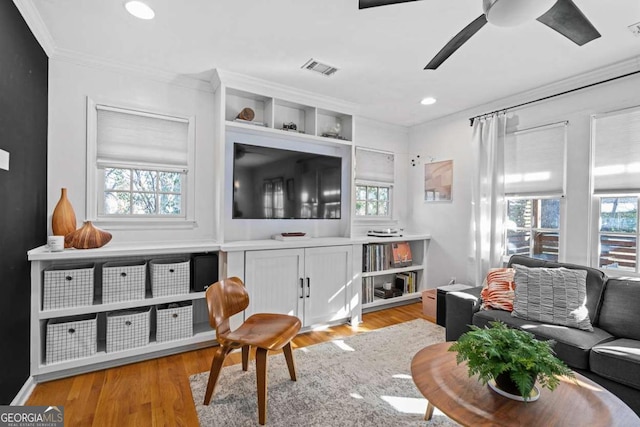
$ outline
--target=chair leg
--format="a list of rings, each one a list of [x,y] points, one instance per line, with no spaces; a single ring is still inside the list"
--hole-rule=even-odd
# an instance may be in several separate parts
[[[256,369],[257,383],[258,405],[259,424],[263,425],[266,423],[267,403],[267,350],[262,348],[256,348]]]
[[[247,372],[248,368],[249,355],[250,349],[250,345],[246,345],[242,347],[242,370]]]
[[[227,355],[231,350],[231,348],[227,348],[223,346],[219,346],[217,349],[212,361],[207,387],[204,399],[204,404],[207,405],[209,404],[225,359]]]
[[[295,369],[295,364],[291,347],[291,343],[289,342],[283,347],[283,351],[287,364],[287,365],[290,375],[292,381],[297,381]]]

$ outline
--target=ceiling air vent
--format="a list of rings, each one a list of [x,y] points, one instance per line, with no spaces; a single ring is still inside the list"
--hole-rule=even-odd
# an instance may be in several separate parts
[[[301,68],[316,72],[326,76],[331,76],[339,70],[337,68],[320,62],[312,58],[304,64]]]

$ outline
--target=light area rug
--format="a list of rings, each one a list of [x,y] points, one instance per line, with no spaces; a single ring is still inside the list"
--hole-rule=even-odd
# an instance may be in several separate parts
[[[268,357],[268,386],[267,425],[276,427],[306,426],[430,426],[447,427],[457,425],[436,409],[430,422],[423,420],[427,402],[415,386],[411,377],[410,364],[414,355],[425,346],[444,341],[444,328],[421,319],[359,334],[349,337],[294,350],[298,381],[290,381],[284,356],[278,353]],[[258,426],[255,363],[252,359],[248,372],[242,372],[240,364],[223,368],[210,406],[202,405],[209,373],[204,372],[190,377],[191,388],[201,426]]]

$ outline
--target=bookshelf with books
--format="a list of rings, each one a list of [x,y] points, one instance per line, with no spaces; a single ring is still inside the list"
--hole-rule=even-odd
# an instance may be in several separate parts
[[[362,289],[361,298],[362,308],[365,312],[383,308],[391,304],[410,302],[421,297],[421,292],[427,289],[426,278],[426,257],[430,236],[426,235],[403,235],[405,236],[382,237],[368,237],[367,243],[363,244]]]

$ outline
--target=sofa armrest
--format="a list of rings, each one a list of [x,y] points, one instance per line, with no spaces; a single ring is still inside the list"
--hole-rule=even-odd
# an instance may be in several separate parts
[[[475,287],[467,290],[450,292],[446,294],[446,341],[456,341],[461,335],[469,330],[469,326],[472,322],[473,315],[479,310],[481,303],[480,293],[483,287]]]

